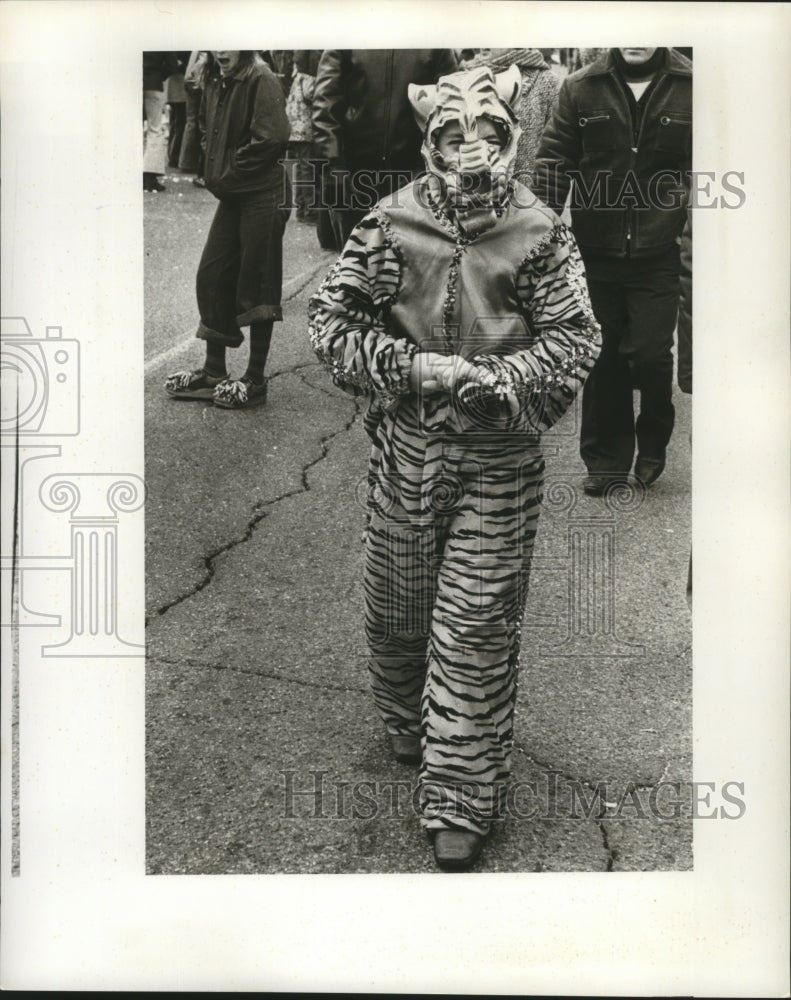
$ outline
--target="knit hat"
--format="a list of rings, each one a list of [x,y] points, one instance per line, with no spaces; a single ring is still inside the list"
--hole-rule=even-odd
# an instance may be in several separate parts
[[[496,75],[486,66],[441,77],[436,86],[409,84],[408,96],[423,136],[422,152],[429,177],[429,189],[442,208],[453,214],[467,233],[475,235],[494,226],[507,194],[508,184],[514,169],[518,141],[521,131],[514,109],[521,90],[521,74],[516,66]],[[456,157],[446,159],[437,148],[437,140],[443,128],[452,123],[458,125],[464,138]],[[503,147],[498,149],[477,134],[480,120],[486,120],[495,126]]]

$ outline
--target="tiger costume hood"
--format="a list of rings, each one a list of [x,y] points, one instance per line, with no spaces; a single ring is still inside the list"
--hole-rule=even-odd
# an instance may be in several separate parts
[[[486,66],[441,77],[435,86],[410,84],[408,96],[423,137],[422,153],[429,177],[430,190],[441,208],[454,216],[466,232],[472,235],[485,231],[495,225],[507,197],[509,182],[513,173],[518,143],[521,131],[514,109],[521,93],[521,74],[516,66],[496,75]],[[444,156],[436,146],[442,130],[452,122],[460,127],[463,137],[457,157]],[[478,129],[480,120],[486,120],[494,125],[500,140],[500,147],[479,136]]]

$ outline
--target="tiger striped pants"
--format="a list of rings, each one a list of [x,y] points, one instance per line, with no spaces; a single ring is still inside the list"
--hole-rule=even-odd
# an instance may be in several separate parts
[[[398,426],[372,455],[369,477],[369,521],[366,539],[365,582],[366,631],[373,699],[389,733],[421,736],[423,759],[419,780],[421,823],[432,830],[453,826],[484,834],[500,812],[509,780],[521,626],[539,509],[543,462],[534,441],[530,450],[513,442],[457,445],[398,434]]]

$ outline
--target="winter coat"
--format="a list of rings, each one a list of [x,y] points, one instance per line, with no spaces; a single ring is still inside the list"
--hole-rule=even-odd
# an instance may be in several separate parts
[[[610,53],[563,80],[555,110],[541,141],[536,164],[535,194],[557,213],[562,212],[575,173],[571,204],[572,227],[583,254],[594,253],[610,256],[652,256],[678,240],[686,222],[692,147],[692,63],[673,49],[667,49],[663,64],[638,104],[617,68]]]
[[[202,95],[199,118],[205,161],[204,177],[207,189],[220,198],[234,194],[256,191],[272,191],[284,185],[284,173],[280,161],[284,158],[289,135],[289,126],[285,111],[285,101],[280,83],[268,66],[259,61],[232,77],[223,77],[218,73],[212,74],[206,82]]]
[[[692,393],[692,373],[693,365],[692,330],[692,212],[688,210],[688,219],[681,238],[680,249],[680,269],[679,282],[680,286],[679,309],[677,328],[677,381],[680,389],[686,393]]]
[[[163,91],[164,82],[170,74],[179,71],[179,65],[178,52],[143,52],[143,91],[152,90]]]
[[[324,50],[319,63],[313,101],[313,128],[317,155],[351,171],[360,169],[403,170],[414,174],[422,171],[421,138],[407,94],[408,84],[435,84],[440,77],[457,71],[457,60],[453,50],[424,50],[420,49],[382,50]]]

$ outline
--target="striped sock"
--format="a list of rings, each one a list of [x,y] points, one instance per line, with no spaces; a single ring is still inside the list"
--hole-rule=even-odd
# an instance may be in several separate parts
[[[226,350],[225,345],[210,341],[206,341],[206,358],[204,364],[204,369],[209,376],[216,377],[223,377],[227,375],[226,360]]]
[[[250,324],[250,354],[248,366],[245,375],[258,385],[264,382],[264,371],[269,351],[273,329],[273,321],[257,321]]]

